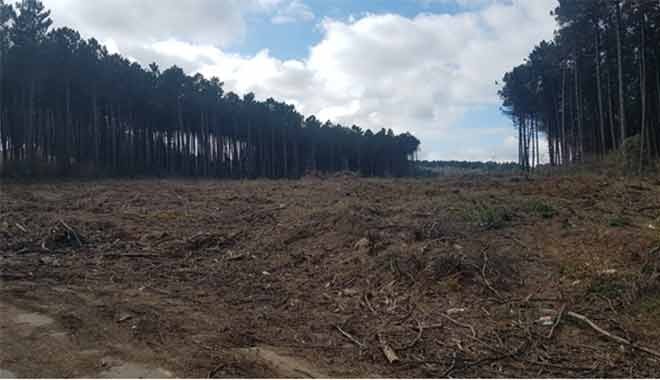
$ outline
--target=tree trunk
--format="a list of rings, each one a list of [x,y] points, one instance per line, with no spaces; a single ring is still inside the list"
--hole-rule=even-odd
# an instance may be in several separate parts
[[[599,115],[600,138],[601,148],[601,152],[604,157],[607,151],[606,145],[604,116],[603,105],[602,92],[601,75],[601,67],[600,60],[601,56],[600,51],[600,28],[598,24],[595,25],[596,31],[595,35],[596,67],[596,72],[597,92]]]
[[[616,128],[615,124],[614,111],[613,92],[611,86],[611,79],[609,67],[606,71],[607,86],[608,94],[608,116],[610,127],[610,133],[611,143],[612,149],[617,149],[618,145],[616,135]]]
[[[562,107],[561,105],[562,113],[561,128],[562,162],[562,166],[568,163],[567,141],[566,128],[566,119],[567,115],[566,102],[566,81],[567,71],[565,67],[562,71]]]
[[[619,112],[620,130],[620,141],[622,145],[626,137],[626,123],[624,98],[623,77],[622,47],[622,24],[621,5],[617,0],[616,9],[616,16],[617,24],[616,33],[617,55],[618,77]]]
[[[574,73],[574,78],[576,115],[577,133],[577,140],[575,144],[576,153],[578,161],[583,161],[583,142],[584,138],[583,134],[582,111],[580,88],[579,66],[577,56],[577,52],[576,55]]]
[[[643,168],[646,140],[646,76],[645,31],[645,15],[642,13],[641,20],[641,43],[640,54],[641,58],[640,65],[640,69],[641,115],[640,149],[639,168],[639,174],[641,174]]]

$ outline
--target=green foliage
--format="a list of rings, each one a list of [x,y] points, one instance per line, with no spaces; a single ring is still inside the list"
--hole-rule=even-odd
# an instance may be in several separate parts
[[[630,221],[625,217],[620,215],[613,215],[615,216],[611,216],[608,220],[608,225],[611,227],[624,227],[630,225]]]
[[[660,156],[660,64],[657,59],[660,54],[657,42],[660,38],[660,1],[558,0],[558,7],[552,11],[559,27],[553,40],[540,42],[523,62],[505,74],[500,92],[504,113],[510,116],[518,133],[519,161],[523,170],[535,167],[539,134],[547,138],[547,143],[541,143],[541,152],[548,152],[550,165],[584,164],[605,158],[608,166],[626,174],[638,174]],[[621,152],[614,157],[611,152]]]
[[[520,170],[519,164],[514,163],[482,162],[468,161],[418,161],[416,164],[416,175],[427,177],[431,177],[443,175],[470,174],[517,174]]]
[[[44,164],[59,175],[75,175],[80,172],[124,176],[145,175],[194,176],[232,178],[297,178],[308,172],[330,173],[344,171],[359,172],[366,176],[402,176],[411,174],[413,158],[421,142],[409,133],[395,135],[392,130],[366,131],[355,125],[350,127],[302,115],[291,105],[271,99],[260,101],[251,93],[241,97],[234,93],[226,93],[220,78],[206,78],[200,74],[191,76],[175,66],[162,71],[155,63],[146,68],[117,54],[111,54],[95,39],[84,40],[77,31],[67,28],[51,29],[50,13],[39,0],[23,0],[14,5],[0,1],[0,54],[0,174],[9,175],[38,176],[43,171],[31,169]]]
[[[608,298],[617,298],[622,296],[625,294],[626,288],[625,284],[618,280],[614,278],[604,277],[599,277],[592,281],[588,290],[589,293],[597,295]]]
[[[527,207],[529,211],[545,219],[549,219],[552,218],[558,214],[558,211],[550,204],[545,201],[539,200],[533,200],[528,203]]]
[[[503,207],[498,207],[480,206],[473,210],[471,216],[474,222],[484,229],[500,229],[506,226],[513,219],[513,215],[511,211]]]
[[[640,302],[639,307],[640,311],[660,318],[660,297],[656,296],[647,296]]]

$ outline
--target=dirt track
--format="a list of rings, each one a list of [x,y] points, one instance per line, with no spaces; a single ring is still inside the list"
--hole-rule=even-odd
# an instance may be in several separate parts
[[[46,184],[2,184],[0,198],[0,370],[20,376],[101,376],[121,366],[134,364],[148,373],[190,377],[336,376],[515,377],[660,377],[660,359],[599,336],[586,325],[563,316],[549,338],[560,309],[582,313],[608,331],[643,346],[660,349],[660,182],[607,179],[603,177],[569,177],[527,180],[516,178],[458,178],[442,180],[368,180],[346,176],[322,180],[229,182],[157,180],[78,182]],[[53,321],[36,327],[23,319],[26,314]],[[389,348],[399,359],[390,364],[383,348]]]

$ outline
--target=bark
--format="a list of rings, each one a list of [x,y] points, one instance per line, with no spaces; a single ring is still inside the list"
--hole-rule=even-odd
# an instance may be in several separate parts
[[[640,66],[640,75],[641,109],[641,121],[640,144],[639,171],[641,175],[643,167],[645,151],[645,145],[647,144],[646,135],[646,85],[646,58],[645,49],[646,51],[645,42],[645,15],[642,13],[641,22],[641,46],[640,53],[641,57]]]
[[[610,133],[611,143],[612,149],[617,149],[618,145],[616,135],[616,130],[614,113],[614,109],[613,92],[611,88],[611,83],[610,72],[609,67],[606,73],[607,84],[608,94],[608,116],[610,127]]]
[[[624,99],[623,76],[622,47],[622,25],[621,4],[617,0],[616,9],[616,18],[617,22],[616,31],[617,58],[618,76],[618,87],[619,107],[620,141],[622,145],[627,135],[626,127],[625,106]]]
[[[604,116],[603,105],[602,87],[601,80],[601,67],[600,60],[601,56],[600,51],[600,30],[598,24],[595,25],[596,30],[595,34],[596,68],[597,95],[598,101],[599,119],[600,135],[601,151],[602,155],[605,155],[607,151],[606,145]]]
[[[577,158],[581,161],[583,160],[583,131],[582,110],[580,90],[580,85],[579,66],[577,57],[577,53],[576,56],[574,72],[575,102],[575,107],[577,130],[577,140],[575,146]]]
[[[562,114],[561,129],[562,161],[562,165],[565,165],[568,161],[567,143],[566,128],[567,107],[566,106],[566,82],[567,70],[564,68],[562,71]]]

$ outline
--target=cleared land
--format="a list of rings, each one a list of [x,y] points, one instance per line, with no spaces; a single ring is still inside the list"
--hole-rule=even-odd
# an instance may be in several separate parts
[[[485,177],[426,180],[376,180],[342,176],[323,180],[230,182],[155,180],[2,184],[0,198],[0,373],[24,376],[114,376],[118,375],[219,377],[228,376],[369,376],[656,377],[660,375],[660,357],[634,349],[633,344],[660,351],[660,181],[578,176],[533,179]],[[621,343],[602,335],[569,313],[584,315],[598,326],[631,344]]]

